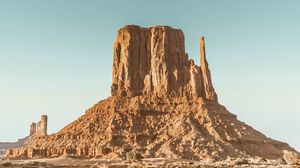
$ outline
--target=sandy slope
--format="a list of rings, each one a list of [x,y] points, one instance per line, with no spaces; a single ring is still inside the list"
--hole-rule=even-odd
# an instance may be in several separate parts
[[[24,148],[10,151],[16,153],[20,156],[35,157],[56,157],[67,154],[79,157],[95,157],[119,159],[125,157],[126,153],[134,149],[141,153],[145,157],[160,157],[194,159],[197,160],[205,158],[211,158],[218,159],[230,157],[240,157],[257,156],[267,158],[281,158],[283,154],[283,150],[296,151],[285,143],[273,140],[240,121],[231,113],[218,103],[210,101],[205,101],[201,98],[190,100],[179,97],[169,98],[167,99],[155,97],[135,96],[137,97],[111,97],[96,104],[77,120],[68,125],[57,133],[46,137],[40,137],[30,142],[28,146]]]

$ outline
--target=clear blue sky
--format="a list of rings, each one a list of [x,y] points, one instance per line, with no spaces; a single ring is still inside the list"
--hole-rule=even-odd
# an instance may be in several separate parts
[[[112,0],[108,1],[94,0],[50,0],[46,1],[34,0],[0,0],[0,141],[12,141],[25,136],[29,133],[29,124],[33,121],[37,121],[41,114],[47,114],[49,118],[49,130],[52,134],[83,114],[85,110],[102,99],[108,97],[110,93],[112,58],[112,49],[117,30],[127,24],[136,24],[146,27],[156,25],[167,25],[184,30],[186,40],[186,51],[199,64],[199,36],[205,35],[208,59],[212,73],[214,85],[221,103],[226,106],[228,110],[237,115],[240,120],[245,122],[272,138],[287,142],[300,151],[300,110],[299,106],[300,94],[300,19],[300,1],[279,1],[273,0],[239,1],[210,1],[154,0],[148,1],[144,0]]]

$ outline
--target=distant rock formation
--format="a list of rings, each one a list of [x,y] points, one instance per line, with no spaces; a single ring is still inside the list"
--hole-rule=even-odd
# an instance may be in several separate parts
[[[129,25],[119,30],[114,46],[114,55],[111,92],[112,96],[99,102],[87,110],[85,114],[56,133],[48,136],[36,137],[30,140],[27,145],[21,148],[9,150],[6,156],[13,158],[24,157],[28,158],[43,157],[58,157],[62,155],[71,155],[75,157],[124,158],[127,153],[134,150],[140,153],[145,157],[156,157],[179,158],[199,160],[204,158],[223,159],[230,157],[247,157],[282,158],[285,151],[293,153],[293,157],[299,153],[287,144],[269,138],[239,120],[223,106],[218,103],[218,99],[213,87],[210,72],[206,58],[204,38],[200,38],[200,57],[201,67],[194,64],[193,60],[189,60],[184,48],[184,36],[181,30],[165,26],[160,26],[148,28],[142,28],[138,26]]]
[[[27,144],[31,139],[35,137],[39,137],[47,135],[47,122],[48,118],[47,115],[43,115],[42,114],[41,119],[38,123],[33,122],[30,126],[30,131],[29,135],[24,138],[17,140],[19,141],[13,142],[0,142],[0,155],[3,155],[8,149],[19,148]]]
[[[43,136],[47,135],[47,125],[48,119],[47,115],[43,115],[42,114],[41,119],[38,123],[33,122],[30,126],[30,135],[28,136]]]
[[[0,142],[0,156],[4,155],[5,153],[8,149],[16,148],[20,148],[20,147],[24,146],[25,140],[26,142],[27,137],[25,138],[17,140],[19,141],[13,142]]]

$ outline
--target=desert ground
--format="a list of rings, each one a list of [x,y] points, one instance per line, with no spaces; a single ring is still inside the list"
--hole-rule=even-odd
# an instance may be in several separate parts
[[[242,159],[244,158],[232,159],[228,158],[228,159],[221,161],[216,161],[212,159],[208,159],[197,161],[178,159],[156,158],[150,158],[138,160],[123,160],[101,159],[81,159],[73,158],[69,156],[62,156],[58,158],[36,159],[16,160],[12,160],[1,158],[0,164],[0,168],[10,167],[19,168],[27,168],[31,167],[38,168],[76,168],[74,167],[83,168],[124,168],[128,167],[135,168],[171,168],[207,168],[221,168],[225,167],[238,168],[296,168],[300,167],[299,165],[290,165],[286,163],[283,159],[273,160],[266,159],[262,158],[252,158]]]

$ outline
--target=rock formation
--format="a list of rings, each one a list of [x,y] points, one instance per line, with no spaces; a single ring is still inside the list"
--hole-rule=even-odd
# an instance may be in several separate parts
[[[194,159],[198,160],[204,158],[225,159],[229,157],[244,157],[257,156],[267,158],[281,158],[284,150],[298,153],[287,144],[269,138],[239,120],[223,106],[219,104],[212,82],[205,53],[204,38],[200,40],[201,54],[200,53],[201,67],[194,64],[193,60],[189,60],[184,48],[184,36],[181,30],[176,29],[166,26],[161,26],[146,28],[130,25],[120,29],[114,44],[114,54],[111,92],[112,96],[99,102],[89,109],[78,119],[54,134],[31,139],[25,148],[12,149],[7,152],[7,157],[25,157],[29,158],[40,157],[58,157],[62,155],[71,155],[81,157],[124,158],[127,152],[134,150],[142,153],[144,157],[160,157]]]
[[[24,146],[24,144],[26,140],[27,136],[26,138],[20,139],[18,141],[14,142],[0,142],[0,156],[4,155],[7,150],[13,148],[19,148],[23,146]]]
[[[30,136],[43,136],[47,135],[47,127],[48,117],[45,115],[43,115],[42,114],[41,119],[38,123],[33,122],[30,126]]]
[[[194,60],[189,60],[184,45],[184,36],[181,30],[165,26],[160,26],[148,28],[143,28],[131,25],[123,28],[118,31],[118,35],[114,44],[114,57],[113,70],[112,93],[113,96],[127,96],[150,95],[154,95],[162,97],[178,96],[195,97],[206,95],[204,98],[211,100],[217,101],[215,93],[212,84],[209,70],[205,55],[201,54],[201,61],[205,59],[205,66],[202,74],[200,67],[194,64]]]
[[[15,142],[0,142],[0,155],[4,154],[5,153],[7,149],[18,148],[19,148],[25,145],[32,139],[36,137],[44,136],[47,135],[47,116],[42,114],[41,119],[38,123],[33,122],[30,126],[30,131],[29,135],[24,138],[22,138]]]
[[[205,46],[204,37],[201,37],[200,42],[200,60],[202,73],[203,79],[203,85],[204,91],[202,92],[206,93],[202,96],[205,96],[206,99],[211,100],[218,101],[217,95],[214,90],[212,83],[212,81],[210,71],[208,67],[208,63],[206,59],[206,53]]]

